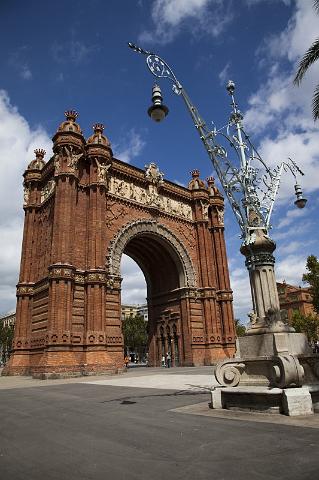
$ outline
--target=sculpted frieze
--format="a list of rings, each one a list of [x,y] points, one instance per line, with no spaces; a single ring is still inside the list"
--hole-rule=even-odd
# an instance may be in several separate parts
[[[222,207],[216,207],[217,216],[218,222],[221,226],[224,226],[224,208]]]
[[[175,200],[171,198],[159,193],[156,184],[150,183],[147,188],[137,185],[132,182],[114,177],[110,178],[109,193],[110,193],[119,197],[134,201],[143,205],[157,208],[167,213],[181,217],[188,220],[192,220],[192,211],[191,206],[183,202]]]
[[[24,186],[24,195],[23,206],[26,206],[28,203],[30,195],[31,190],[29,186]]]
[[[52,179],[47,182],[47,183],[43,188],[41,191],[41,203],[43,203],[51,194],[54,190],[55,186],[55,181]]]

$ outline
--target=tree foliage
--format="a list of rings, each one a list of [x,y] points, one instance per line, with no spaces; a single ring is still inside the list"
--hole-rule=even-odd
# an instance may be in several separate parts
[[[241,323],[239,319],[235,319],[234,322],[235,323],[236,335],[238,337],[244,336],[246,331],[246,330],[245,326]]]
[[[124,344],[126,349],[130,348],[134,351],[141,352],[143,348],[147,343],[148,336],[147,331],[147,324],[144,319],[141,315],[131,316],[122,321],[122,330],[124,337]]]
[[[319,39],[318,37],[305,53],[299,64],[297,72],[294,79],[294,84],[299,85],[308,69],[312,64],[318,60],[319,56]],[[319,83],[315,88],[312,104],[313,108],[313,115],[315,121],[319,118]],[[319,13],[319,0],[314,0],[314,8],[317,13]]]
[[[2,321],[1,323],[0,321],[0,359],[2,363],[6,363],[9,357],[12,346],[13,337],[14,333],[14,327],[13,325],[5,326]]]
[[[301,333],[305,333],[309,342],[312,343],[316,341],[318,337],[319,327],[319,318],[314,315],[304,315],[299,312],[295,312],[292,318],[291,325],[295,328],[296,332]]]
[[[311,289],[311,293],[313,297],[312,302],[315,310],[319,315],[319,262],[317,256],[311,255],[307,257],[307,262],[306,266],[307,272],[303,275],[302,280],[310,285]]]

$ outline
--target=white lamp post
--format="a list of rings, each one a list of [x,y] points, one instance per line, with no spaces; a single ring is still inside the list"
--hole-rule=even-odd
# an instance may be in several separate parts
[[[240,228],[242,241],[240,251],[247,258],[245,263],[249,273],[253,305],[253,311],[250,315],[250,322],[245,337],[239,339],[239,351],[241,358],[227,360],[218,365],[215,378],[223,385],[236,385],[241,381],[243,371],[247,382],[257,376],[264,376],[270,384],[286,386],[302,383],[305,371],[298,359],[300,355],[307,356],[309,351],[303,334],[295,334],[293,328],[288,325],[287,319],[280,310],[274,270],[275,259],[273,253],[276,247],[275,243],[269,236],[271,214],[280,184],[280,180],[284,172],[290,173],[295,177],[304,174],[291,158],[274,168],[270,168],[261,157],[246,133],[242,124],[243,117],[235,100],[235,85],[233,81],[229,81],[226,88],[231,98],[231,113],[226,126],[220,129],[209,129],[183,87],[168,64],[156,54],[147,51],[129,42],[129,47],[146,57],[146,63],[152,74],[158,78],[168,78],[172,83],[174,93],[181,96],[190,114],[197,131],[216,172]],[[168,113],[167,107],[163,106],[160,88],[156,84],[153,88],[153,104],[147,112],[157,122],[162,121]],[[296,180],[295,189],[296,198],[295,205],[303,209],[307,201],[303,196],[301,188]],[[226,141],[227,147],[222,146],[222,140]]]

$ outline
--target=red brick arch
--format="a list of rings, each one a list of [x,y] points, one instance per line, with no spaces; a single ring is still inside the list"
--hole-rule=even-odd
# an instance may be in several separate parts
[[[144,237],[142,238],[152,237],[162,244],[164,249],[175,259],[176,266],[179,271],[180,283],[179,287],[196,287],[195,272],[191,259],[186,249],[182,243],[168,228],[154,220],[137,220],[126,225],[120,230],[114,239],[110,242],[109,251],[107,258],[107,266],[110,275],[120,276],[120,265],[121,257],[125,250],[126,245],[135,237]],[[140,265],[143,254],[135,255],[136,262]]]
[[[19,281],[17,288],[17,308],[13,353],[3,374],[31,374],[35,376],[87,374],[97,372],[118,371],[123,368],[123,342],[121,318],[121,285],[120,262],[123,253],[127,253],[140,265],[147,279],[150,326],[149,331],[149,359],[151,365],[161,365],[162,355],[169,351],[174,365],[196,365],[209,364],[234,353],[235,335],[233,322],[232,299],[224,238],[223,212],[224,208],[223,198],[211,178],[207,183],[200,179],[198,170],[194,170],[188,189],[166,180],[156,165],[151,163],[143,170],[114,158],[109,141],[103,134],[103,125],[97,124],[94,128],[94,134],[85,141],[76,119],[76,113],[71,110],[53,138],[53,156],[45,163],[43,150],[37,150],[35,159],[29,165],[24,174],[24,199],[25,221]]]

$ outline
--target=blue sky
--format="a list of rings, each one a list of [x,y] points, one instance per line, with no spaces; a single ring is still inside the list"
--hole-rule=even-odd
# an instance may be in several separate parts
[[[318,202],[317,189],[319,177],[318,127],[313,122],[311,114],[311,97],[318,78],[318,65],[312,66],[300,88],[293,87],[292,80],[298,61],[319,33],[318,20],[310,0],[108,0],[83,0],[44,2],[39,0],[15,1],[1,0],[0,7],[0,163],[1,168],[0,209],[0,314],[12,309],[15,305],[15,286],[18,277],[23,221],[22,198],[22,173],[33,156],[34,147],[45,147],[49,155],[52,137],[66,109],[75,108],[80,114],[78,120],[86,137],[90,134],[93,123],[103,122],[116,157],[142,168],[148,163],[156,162],[169,180],[187,184],[192,168],[199,168],[202,178],[215,174],[181,99],[172,93],[170,82],[161,81],[164,100],[171,111],[164,123],[154,124],[147,115],[154,79],[146,67],[145,58],[132,52],[126,45],[131,41],[157,53],[169,63],[207,123],[213,122],[218,127],[227,124],[230,107],[225,85],[231,77],[237,84],[236,97],[244,116],[244,124],[263,157],[272,166],[291,156],[305,172],[302,183],[309,202],[303,212],[294,208],[293,178],[288,176],[283,181],[272,221],[274,227],[271,234],[276,241],[277,279],[300,285],[307,256],[312,253],[318,256]],[[243,258],[239,252],[239,229],[229,208],[226,214],[226,237],[230,266],[236,316],[244,319],[250,308],[249,287]],[[141,304],[145,298],[145,282],[135,265],[126,258],[123,263],[123,301]]]

